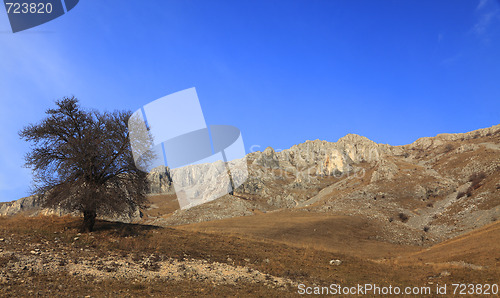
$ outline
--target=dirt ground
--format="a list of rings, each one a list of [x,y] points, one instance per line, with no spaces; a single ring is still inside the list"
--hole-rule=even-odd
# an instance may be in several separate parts
[[[86,297],[141,296],[184,297],[191,296],[235,296],[276,297],[298,296],[299,287],[329,286],[333,284],[348,286],[367,283],[395,287],[430,287],[433,291],[436,284],[469,283],[498,284],[500,275],[500,258],[498,246],[500,238],[500,224],[494,223],[467,234],[430,247],[405,246],[379,241],[369,236],[378,231],[362,218],[337,217],[331,216],[317,218],[299,213],[291,216],[282,214],[247,217],[169,228],[99,221],[94,232],[86,234],[79,233],[80,217],[0,217],[0,295],[12,297],[25,296],[67,296]]]

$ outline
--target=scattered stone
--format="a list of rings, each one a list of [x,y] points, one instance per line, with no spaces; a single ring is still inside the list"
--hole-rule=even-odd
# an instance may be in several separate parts
[[[452,275],[451,274],[449,271],[445,270],[446,271],[442,271],[440,274],[440,276],[444,277]]]
[[[338,266],[342,264],[342,261],[338,259],[333,259],[335,260],[330,260],[330,265],[333,265]]]

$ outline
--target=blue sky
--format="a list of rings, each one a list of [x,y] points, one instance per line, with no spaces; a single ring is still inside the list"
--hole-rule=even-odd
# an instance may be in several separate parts
[[[254,145],[284,149],[306,140],[319,139],[334,141],[348,133],[357,133],[378,142],[396,145],[408,144],[420,137],[446,133],[463,132],[499,124],[500,114],[500,0],[370,1],[366,0],[208,1],[204,0],[150,1],[81,1],[72,11],[46,24],[15,34],[11,33],[6,12],[0,7],[0,192],[0,201],[11,201],[27,195],[31,177],[30,171],[22,167],[24,154],[30,149],[16,134],[25,124],[41,121],[47,108],[53,107],[54,101],[64,96],[77,95],[83,106],[105,110],[134,110],[162,96],[191,87],[196,87],[207,123],[233,125],[241,129],[247,152]]]

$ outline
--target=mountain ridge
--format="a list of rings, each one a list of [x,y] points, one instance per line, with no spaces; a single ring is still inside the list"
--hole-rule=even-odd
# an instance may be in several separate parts
[[[423,137],[410,144],[394,146],[378,143],[356,134],[348,134],[334,142],[317,140],[304,142],[277,152],[272,147],[246,154],[249,176],[246,182],[234,191],[234,195],[226,195],[216,200],[185,210],[177,210],[172,180],[172,173],[168,167],[157,168],[149,174],[151,185],[149,198],[152,203],[148,208],[135,212],[134,216],[114,219],[127,222],[141,222],[161,226],[178,225],[287,210],[295,212],[312,212],[351,216],[361,216],[384,228],[384,235],[375,235],[385,241],[422,244],[441,241],[486,224],[500,217],[500,184],[500,150],[500,124],[491,127],[458,134],[439,134],[434,137]],[[66,214],[60,210],[41,210],[29,197],[0,205],[0,215],[10,215],[28,212],[33,215],[40,214]],[[472,175],[482,175],[480,181],[474,181]]]

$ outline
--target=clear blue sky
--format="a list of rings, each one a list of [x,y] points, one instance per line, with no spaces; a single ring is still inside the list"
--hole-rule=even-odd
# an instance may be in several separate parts
[[[217,1],[212,0],[100,1],[82,0],[73,10],[58,19],[27,31],[11,34],[5,9],[0,8],[0,175],[0,201],[11,201],[27,195],[31,177],[30,170],[22,168],[23,156],[29,148],[16,134],[24,125],[42,120],[44,111],[59,97],[76,95],[84,106],[105,110],[124,109],[135,110],[147,103],[168,94],[191,87],[196,87],[208,124],[228,124],[241,128],[247,151],[254,145],[284,149],[309,139],[334,141],[348,133],[357,133],[378,142],[399,145],[410,143],[420,137],[446,133],[464,132],[498,124],[500,117],[500,2],[496,0],[360,1],[355,0]]]

